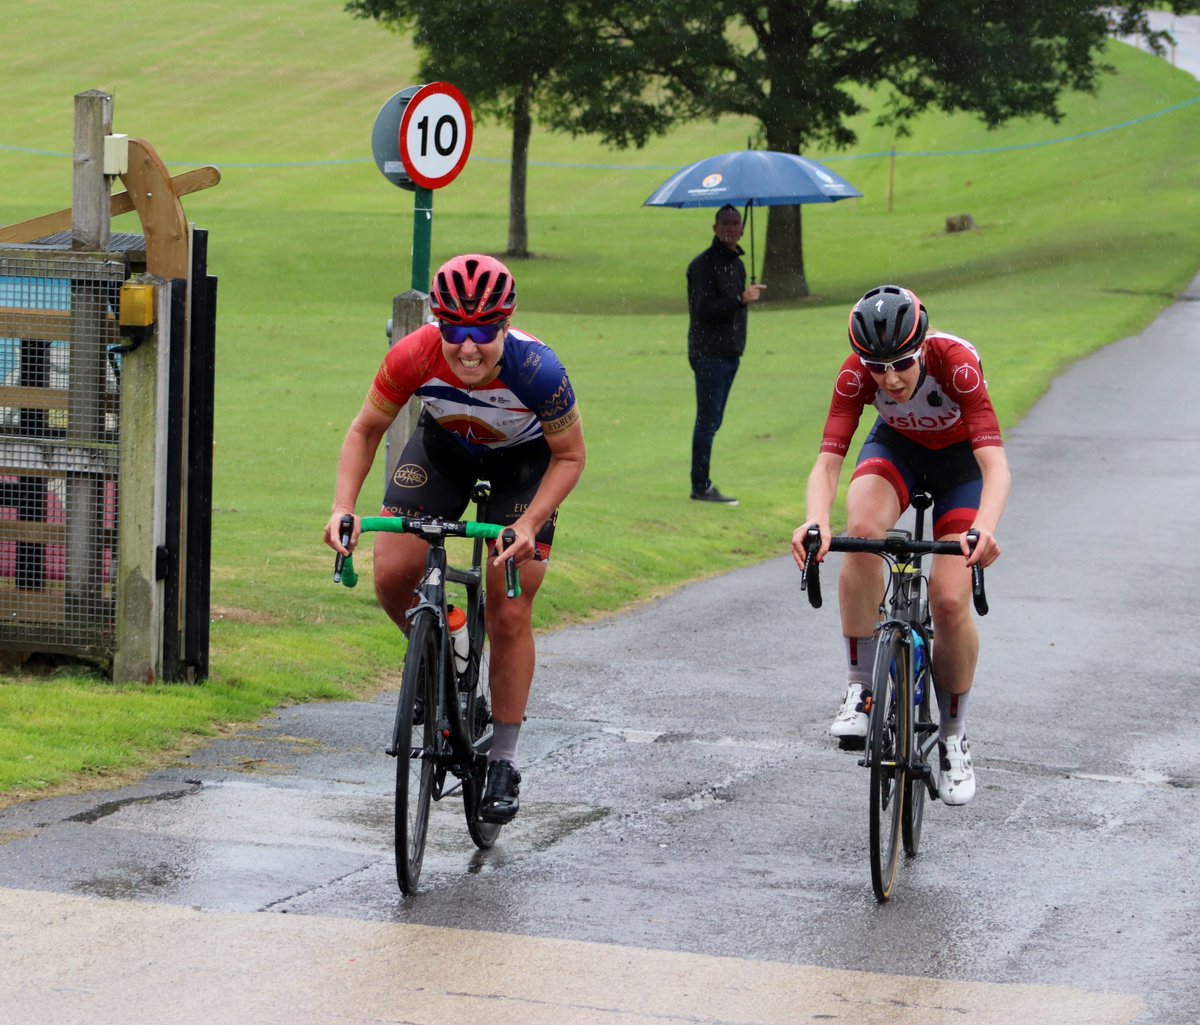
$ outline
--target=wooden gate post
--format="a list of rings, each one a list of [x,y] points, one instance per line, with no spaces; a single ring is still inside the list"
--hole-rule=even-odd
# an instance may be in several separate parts
[[[71,333],[69,353],[69,411],[66,435],[67,445],[76,449],[76,468],[66,476],[66,605],[68,620],[97,616],[102,607],[101,563],[104,551],[98,540],[103,519],[105,467],[101,465],[100,446],[104,424],[103,399],[106,355],[103,326],[109,298],[99,283],[75,281],[71,290]],[[110,203],[111,181],[104,173],[104,140],[112,128],[112,96],[96,89],[75,95],[72,250],[103,253],[109,245],[111,222]]]
[[[428,294],[415,290],[410,290],[394,297],[392,327],[390,345],[427,323],[429,313]],[[385,441],[385,491],[391,480],[395,462],[399,457],[406,443],[414,431],[421,407],[420,399],[413,397],[400,412],[387,433]]]
[[[163,585],[158,571],[159,549],[165,543],[166,523],[164,480],[167,460],[166,431],[160,427],[168,422],[171,291],[163,279],[144,274],[138,283],[155,284],[155,333],[122,357],[120,454],[121,476],[118,527],[118,568],[116,622],[116,646],[112,674],[114,682],[154,683],[162,678],[163,614]]]
[[[72,248],[77,251],[104,252],[108,247],[111,228],[111,180],[104,175],[104,138],[112,132],[113,97],[96,89],[75,95],[74,162],[72,200]]]

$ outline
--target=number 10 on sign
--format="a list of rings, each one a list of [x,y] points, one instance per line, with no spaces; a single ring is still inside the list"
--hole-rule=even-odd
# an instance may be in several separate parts
[[[446,186],[455,179],[464,167],[470,152],[473,132],[473,125],[469,106],[464,96],[455,86],[440,81],[423,87],[410,100],[404,112],[399,130],[399,151],[402,163],[414,183],[421,188],[433,190]]]

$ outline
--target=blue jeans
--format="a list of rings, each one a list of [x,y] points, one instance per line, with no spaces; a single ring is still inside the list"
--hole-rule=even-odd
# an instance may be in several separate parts
[[[688,358],[695,377],[697,409],[692,444],[691,484],[693,493],[705,491],[711,486],[710,468],[712,447],[715,436],[722,423],[727,400],[740,363],[740,358]]]

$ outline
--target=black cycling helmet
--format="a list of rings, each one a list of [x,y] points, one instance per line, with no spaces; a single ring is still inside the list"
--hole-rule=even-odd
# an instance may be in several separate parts
[[[490,256],[478,254],[467,254],[453,258],[441,266],[435,274],[430,296],[430,311],[439,322],[457,325],[485,325],[503,321],[513,314],[516,304],[516,292],[511,273],[502,262]]]
[[[920,346],[925,337],[928,324],[927,310],[913,292],[900,286],[882,285],[868,291],[852,308],[849,318],[849,338],[853,352],[866,359],[890,360],[910,354]]]

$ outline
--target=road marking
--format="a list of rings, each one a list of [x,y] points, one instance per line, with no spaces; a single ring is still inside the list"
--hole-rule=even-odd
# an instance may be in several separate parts
[[[1013,1025],[1128,1025],[1142,1010],[1134,996],[1088,992],[1064,986],[981,983],[905,977],[515,935],[284,914],[203,912],[180,907],[0,888],[0,999],[6,1025],[83,1021],[91,1025],[138,1025],[168,1021],[175,1025],[306,1025],[310,1023],[404,1023],[410,1025],[794,1025],[799,1022],[831,1022],[846,1025]]]

